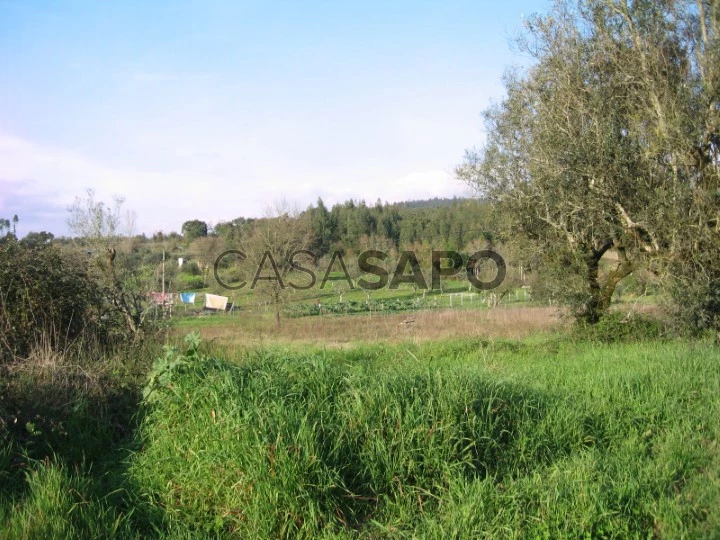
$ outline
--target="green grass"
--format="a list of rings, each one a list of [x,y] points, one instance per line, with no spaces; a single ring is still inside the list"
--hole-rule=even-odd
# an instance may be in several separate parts
[[[331,289],[329,283],[323,290],[301,291],[291,292],[284,300],[282,307],[283,316],[288,318],[323,315],[339,315],[343,316],[364,313],[394,313],[437,309],[480,310],[488,309],[485,296],[479,292],[468,293],[467,287],[461,283],[451,283],[445,285],[443,290],[429,291],[423,297],[423,292],[404,285],[395,290],[383,289],[376,291],[366,291],[358,288],[340,293],[338,289]],[[173,311],[173,319],[177,327],[190,329],[200,326],[231,326],[248,311],[273,317],[274,311],[273,305],[264,303],[265,299],[254,295],[251,290],[237,291],[229,291],[211,287],[198,293],[195,305],[188,306],[180,304],[176,305]],[[226,295],[235,306],[235,312],[226,314],[227,318],[220,317],[221,313],[215,313],[213,317],[198,318],[198,315],[210,315],[203,311],[204,293]],[[514,290],[501,301],[501,305],[518,307],[534,305],[531,301],[524,299],[524,292],[519,288],[516,294]]]
[[[191,356],[168,388],[158,393],[141,431],[145,449],[133,457],[130,474],[141,480],[147,497],[167,509],[172,521],[187,524],[194,530],[268,536],[334,534],[464,536],[508,534],[512,536],[662,535],[717,533],[718,473],[717,446],[719,406],[717,353],[709,349],[693,350],[682,344],[640,344],[597,349],[591,346],[462,343],[436,345],[413,350],[368,348],[346,354],[319,352],[300,355],[273,350],[242,359],[240,367]]]
[[[93,484],[94,480],[90,475],[77,472],[69,472],[65,466],[56,462],[39,462],[28,470],[25,479],[26,492],[23,497],[9,502],[0,500],[0,529],[3,538],[110,538],[130,533],[129,523],[126,516],[117,511],[107,497],[96,495],[97,488]]]
[[[442,308],[461,306],[461,299],[457,296],[451,300],[448,295],[455,293],[465,293],[462,306],[469,307],[478,306],[484,294],[473,289],[473,302],[470,301],[468,283],[460,279],[443,279],[442,290],[427,290],[423,296],[423,291],[415,289],[412,285],[405,283],[399,284],[397,289],[384,288],[373,291],[367,291],[356,285],[351,289],[346,280],[327,281],[324,287],[320,288],[324,274],[320,271],[317,276],[317,282],[313,288],[305,291],[289,288],[285,301],[288,306],[316,305],[320,303],[324,305],[333,305],[339,303],[342,296],[342,303],[371,301],[377,303],[397,301],[411,301],[427,298],[426,304]],[[230,302],[234,303],[236,308],[246,310],[256,310],[266,302],[266,298],[250,289],[250,283],[238,290],[228,290],[219,285],[213,277],[209,275],[206,288],[194,289],[198,296],[196,305],[177,309],[176,314],[195,313],[201,309],[205,293],[228,296]],[[522,289],[517,289],[517,298],[514,290],[502,300],[503,304],[529,304]],[[190,290],[186,286],[190,279],[198,279],[198,277],[180,273],[176,285],[181,285],[180,290]],[[339,278],[343,277],[343,272],[331,272],[332,277]],[[301,275],[294,280],[304,284],[305,276]],[[292,277],[287,281],[293,281]]]
[[[368,345],[346,350],[267,348],[232,353],[215,350],[213,359],[193,345],[183,354],[171,351],[155,363],[135,438],[111,455],[111,466],[66,466],[61,459],[31,463],[24,475],[24,488],[0,496],[0,537],[134,536],[343,537],[509,537],[513,538],[602,537],[720,537],[720,350],[704,343],[653,341],[597,345],[554,336],[520,342],[464,340],[400,346]],[[0,445],[0,465],[10,466],[14,451]]]

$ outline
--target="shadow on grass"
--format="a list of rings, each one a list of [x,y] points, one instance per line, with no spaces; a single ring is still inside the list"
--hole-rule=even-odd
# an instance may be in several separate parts
[[[60,365],[0,366],[0,537],[91,537],[148,535],[162,528],[165,518],[159,510],[136,504],[139,499],[125,472],[127,451],[139,422],[138,407],[141,398],[135,381],[116,373],[92,374],[78,366]]]
[[[150,480],[142,486],[146,495],[156,497],[156,505],[184,515],[201,530],[243,531],[246,535],[275,535],[316,534],[325,530],[356,532],[391,507],[403,507],[410,517],[432,510],[452,483],[489,479],[497,483],[530,474],[593,444],[603,444],[604,417],[566,407],[563,396],[555,396],[515,383],[494,379],[476,370],[435,370],[420,366],[404,371],[402,366],[388,370],[371,369],[373,364],[352,366],[355,357],[333,353],[329,358],[319,354],[297,357],[277,351],[259,355],[238,366],[198,356],[174,375],[170,386],[160,388],[140,434],[145,445],[134,461],[131,477]],[[166,464],[185,456],[193,465],[181,471]],[[466,347],[488,347],[486,342],[474,342]],[[233,485],[232,491],[217,490],[220,485]]]

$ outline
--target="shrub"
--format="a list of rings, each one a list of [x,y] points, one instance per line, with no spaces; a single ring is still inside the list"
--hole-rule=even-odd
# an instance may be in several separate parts
[[[202,272],[197,262],[195,261],[190,261],[182,266],[181,271],[182,273],[194,276],[201,276]]]
[[[193,277],[182,280],[178,280],[176,283],[178,290],[185,291],[189,291],[201,289],[205,288],[205,283],[201,277]]]
[[[156,266],[162,263],[163,258],[162,257],[162,253],[145,248],[142,257],[142,264],[150,266]]]
[[[50,245],[28,246],[9,238],[0,245],[0,340],[1,345],[0,360],[28,354],[31,348],[41,340],[49,338],[55,345],[62,346],[79,337],[87,330],[95,327],[92,313],[97,295],[97,287],[87,276],[80,262],[62,254],[57,248]]]
[[[579,339],[606,343],[626,341],[640,341],[660,338],[665,334],[664,325],[658,320],[645,315],[614,312],[607,314],[595,324],[587,324],[579,323],[575,328],[575,334]]]

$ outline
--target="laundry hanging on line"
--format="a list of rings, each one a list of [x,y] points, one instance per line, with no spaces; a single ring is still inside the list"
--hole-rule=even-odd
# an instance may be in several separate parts
[[[156,304],[160,304],[169,303],[172,298],[172,293],[152,292],[150,294],[152,303]]]
[[[210,294],[205,294],[205,307],[209,309],[220,310],[224,311],[226,309],[228,301],[228,297]]]
[[[195,302],[196,293],[192,292],[194,293],[179,293],[180,299],[182,303],[187,304],[194,304]]]

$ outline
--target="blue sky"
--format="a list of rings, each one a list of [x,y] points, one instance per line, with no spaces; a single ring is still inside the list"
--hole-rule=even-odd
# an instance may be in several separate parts
[[[240,1],[102,2],[0,0],[0,217],[20,216],[19,233],[42,229],[65,234],[66,207],[88,187],[108,202],[114,193],[126,199],[125,208],[136,213],[134,232],[177,231],[185,220],[197,218],[213,223],[241,216],[257,216],[281,197],[303,209],[321,195],[329,205],[349,198],[387,201],[466,194],[468,189],[453,178],[452,171],[467,148],[483,143],[482,110],[503,95],[501,76],[507,67],[528,62],[510,48],[511,39],[521,28],[523,16],[548,9],[549,1],[494,2],[489,1],[279,2]]]

